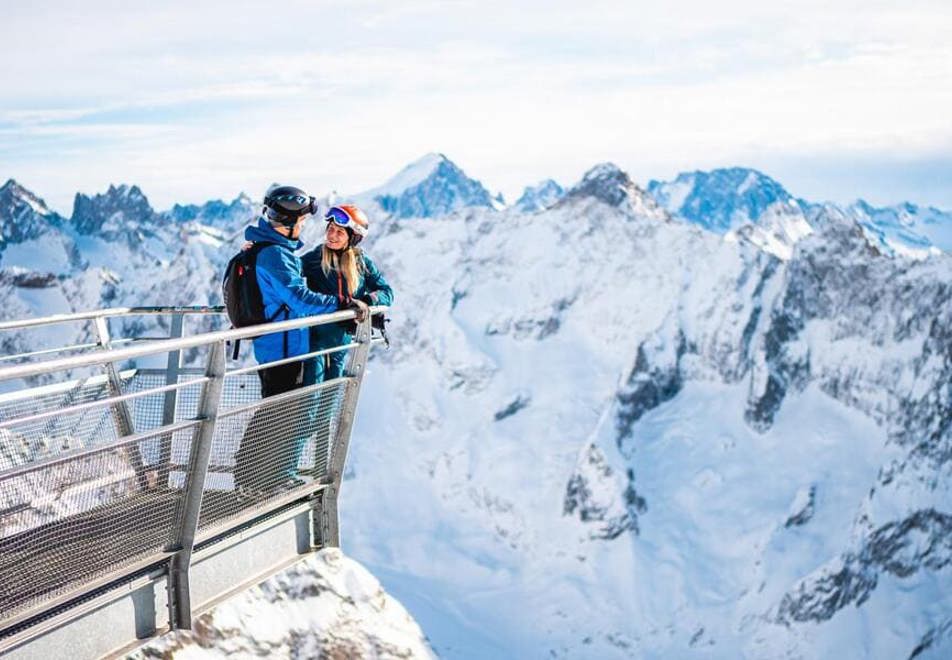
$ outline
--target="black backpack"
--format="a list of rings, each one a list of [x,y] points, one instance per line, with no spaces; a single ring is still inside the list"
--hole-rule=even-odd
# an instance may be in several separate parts
[[[265,316],[263,299],[256,275],[256,262],[259,251],[273,243],[253,243],[249,249],[240,251],[231,259],[226,267],[222,285],[222,296],[229,320],[234,328],[238,328],[271,322],[287,307],[283,304],[271,319]],[[240,340],[235,344],[233,357],[237,358]]]

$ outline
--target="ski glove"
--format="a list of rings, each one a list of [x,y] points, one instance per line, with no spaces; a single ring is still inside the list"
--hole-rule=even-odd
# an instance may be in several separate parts
[[[355,312],[355,321],[359,323],[363,321],[369,313],[368,305],[363,300],[353,299],[349,302],[346,308],[351,309]]]

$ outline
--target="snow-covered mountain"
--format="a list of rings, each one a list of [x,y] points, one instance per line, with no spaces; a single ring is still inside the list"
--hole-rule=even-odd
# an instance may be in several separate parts
[[[944,481],[949,459],[916,459],[923,451],[942,455],[949,440],[949,359],[950,261],[946,258],[915,263],[880,255],[852,219],[821,206],[807,218],[814,230],[784,262],[754,245],[674,222],[616,168],[606,165],[592,171],[551,211],[490,225],[478,210],[429,226],[424,236],[409,230],[390,233],[373,247],[398,291],[400,347],[382,356],[367,384],[360,431],[367,440],[354,444],[354,479],[343,504],[352,526],[347,545],[410,607],[439,650],[462,658],[493,655],[588,657],[671,656],[827,657],[865,648],[871,656],[907,655],[929,638],[935,648],[949,648],[942,628],[952,616],[950,557],[942,536],[951,501]],[[385,496],[401,483],[415,484],[396,499]],[[399,538],[400,548],[379,541]]]
[[[439,218],[378,213],[367,249],[396,289],[392,350],[375,352],[364,386],[342,505],[345,551],[366,566],[418,621],[438,653],[450,657],[946,657],[952,650],[952,335],[952,257],[942,253],[916,260],[882,248],[851,211],[784,198],[742,207],[746,220],[688,222],[671,200],[638,186],[617,166],[602,163],[544,210],[458,204]],[[193,221],[157,223],[167,251],[117,239],[78,245],[80,265],[42,290],[68,308],[131,304],[197,304],[216,300],[220,267],[237,245],[230,236]],[[5,316],[39,313],[41,301],[20,285],[4,284],[0,293]],[[396,200],[422,184],[418,174],[390,188]],[[309,224],[305,241],[319,240],[321,223]],[[92,256],[114,250],[111,264]],[[17,335],[17,349],[36,338]]]
[[[861,200],[845,207],[829,204],[818,204],[795,198],[773,179],[755,170],[746,168],[730,168],[682,173],[672,181],[650,181],[647,189],[663,207],[673,215],[717,233],[732,233],[784,259],[790,258],[794,244],[813,231],[807,219],[808,214],[822,205],[835,213],[845,213],[858,223],[873,244],[883,252],[917,258],[924,258],[936,253],[952,251],[952,214],[933,208],[924,208],[909,203],[878,209]]]
[[[130,242],[141,242],[146,236],[154,233],[161,219],[153,210],[147,199],[138,186],[123,185],[117,186],[111,185],[106,193],[89,196],[79,193],[75,195],[71,224],[79,234],[100,236],[110,240],[122,237]]]
[[[735,167],[726,169],[716,169],[708,172],[698,171],[680,174],[671,182],[650,181],[647,190],[670,212],[714,232],[723,234],[744,224],[756,223],[767,210],[779,203],[790,204],[797,202],[778,182],[755,170]]]
[[[49,229],[59,227],[63,224],[63,218],[49,209],[43,200],[22,186],[13,179],[9,179],[0,189],[0,252],[10,243],[20,243],[40,237]]]
[[[442,154],[431,153],[410,164],[381,186],[354,196],[359,201],[365,203],[374,202],[382,212],[396,218],[426,218],[444,215],[465,207],[477,207],[494,208],[499,204],[480,182],[470,178],[456,165]]]
[[[543,210],[551,206],[559,200],[563,196],[565,191],[558,183],[551,179],[546,179],[533,186],[526,186],[520,198],[516,201],[515,205],[520,211],[527,212],[534,212]]]
[[[219,228],[233,232],[241,229],[260,212],[260,206],[247,195],[243,193],[229,203],[218,200],[213,200],[201,205],[190,204],[186,205],[175,204],[172,209],[162,214],[173,222],[178,223],[197,223],[201,225]]]
[[[647,189],[657,202],[675,216],[698,225],[707,230],[749,242],[770,253],[783,259],[788,259],[798,241],[813,231],[806,219],[807,204],[792,197],[778,182],[755,170],[744,168],[728,168],[706,172],[698,171],[680,174],[673,182],[650,181]]]
[[[0,288],[18,287],[37,290],[52,286],[56,276],[71,271],[70,256],[73,246],[68,236],[64,233],[65,219],[47,207],[42,199],[10,178],[0,189],[0,270],[0,277],[5,283]]]
[[[847,212],[861,224],[880,249],[890,253],[897,253],[909,256],[925,256],[942,251],[952,254],[952,213],[944,212],[931,207],[924,208],[910,203],[903,204],[892,207],[876,208],[860,200],[846,208]]]

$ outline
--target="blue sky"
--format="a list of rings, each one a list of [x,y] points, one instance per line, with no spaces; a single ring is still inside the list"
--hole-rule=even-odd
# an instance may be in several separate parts
[[[446,2],[188,2],[47,2],[42,8],[4,7],[0,46],[7,65],[0,72],[0,178],[15,177],[67,214],[75,191],[93,193],[119,182],[138,183],[157,207],[260,192],[272,181],[293,182],[317,192],[354,192],[373,187],[425,152],[441,151],[490,188],[515,198],[523,186],[549,176],[569,185],[597,161],[615,161],[640,182],[674,177],[679,171],[736,165],[753,166],[776,178],[797,196],[846,202],[858,197],[881,204],[908,200],[952,209],[952,3],[940,1],[754,2]]]

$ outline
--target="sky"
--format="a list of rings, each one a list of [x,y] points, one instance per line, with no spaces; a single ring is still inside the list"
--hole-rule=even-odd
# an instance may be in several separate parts
[[[272,182],[293,183],[315,194],[358,192],[378,185],[427,152],[443,152],[473,177],[513,201],[527,185],[549,177],[570,186],[597,162],[614,161],[640,183],[674,178],[681,171],[732,166],[752,166],[779,180],[792,194],[814,201],[848,202],[861,197],[877,205],[909,201],[952,210],[952,4],[948,0],[720,2],[525,2],[404,0],[400,2],[226,2],[194,0],[145,3],[52,0],[41,5],[3,3],[0,42],[0,180],[14,178],[68,216],[76,191],[93,194],[119,182],[139,185],[157,209],[247,193],[256,198]]]

